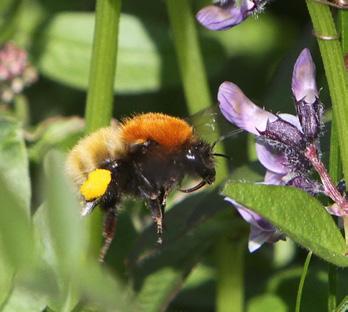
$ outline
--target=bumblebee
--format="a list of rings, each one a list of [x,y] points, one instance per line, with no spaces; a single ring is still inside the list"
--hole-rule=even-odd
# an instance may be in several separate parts
[[[99,260],[102,261],[113,239],[117,218],[117,210],[123,197],[128,196],[144,200],[151,212],[158,238],[156,242],[161,243],[162,239],[164,212],[168,193],[180,184],[185,176],[197,177],[202,180],[196,186],[181,191],[188,193],[193,192],[208,184],[212,184],[215,179],[215,167],[214,158],[213,145],[207,143],[200,138],[189,123],[182,119],[159,113],[144,113],[125,119],[117,125],[99,129],[95,132],[80,140],[68,155],[66,165],[67,172],[71,177],[78,188],[81,197],[84,203],[82,214],[84,216],[92,212],[98,204],[105,213],[104,228],[104,244],[100,252]]]

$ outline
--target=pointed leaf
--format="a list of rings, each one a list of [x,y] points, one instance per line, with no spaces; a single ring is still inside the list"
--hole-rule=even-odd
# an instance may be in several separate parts
[[[152,20],[141,20],[133,15],[121,14],[116,78],[114,89],[119,93],[145,92],[157,90],[161,88],[180,84],[177,66],[172,60],[176,58],[175,52],[167,24],[156,23]],[[52,18],[44,29],[38,29],[37,35],[38,41],[34,44],[37,49],[37,65],[42,73],[51,78],[74,87],[86,89],[88,84],[88,76],[94,27],[94,15],[90,13],[59,13]],[[209,76],[215,75],[224,69],[222,59],[226,59],[231,56],[258,56],[267,54],[278,45],[279,34],[275,20],[266,18],[258,21],[251,21],[240,30],[222,34],[204,32],[203,50]],[[238,46],[232,43],[238,41]],[[267,38],[262,34],[267,33]]]
[[[21,287],[16,287],[11,294],[7,300],[5,305],[2,307],[1,311],[6,312],[23,311],[32,312],[43,311],[47,305],[45,297],[41,294],[36,293],[32,290]]]
[[[128,259],[135,282],[135,287],[138,292],[138,300],[145,311],[164,311],[170,301],[180,289],[188,274],[201,258],[204,253],[215,241],[219,236],[228,231],[239,231],[238,219],[233,218],[233,209],[225,210],[226,206],[221,197],[213,193],[204,192],[204,193],[195,194],[178,203],[169,210],[165,216],[166,229],[162,246],[156,246],[154,231],[152,226],[143,232],[136,246]]]
[[[71,183],[64,174],[64,158],[63,154],[52,150],[46,157],[47,171],[46,183],[47,185],[47,221],[54,248],[55,257],[66,273],[71,274],[78,268],[82,259],[86,256],[87,242],[86,224],[80,215],[80,206],[72,190],[74,189]]]
[[[3,248],[1,248],[2,253],[1,253],[0,257],[8,261],[8,264],[16,266],[28,265],[32,259],[33,245],[30,218],[27,212],[23,208],[22,202],[18,193],[13,193],[8,186],[0,171],[0,196],[1,200],[0,209],[0,243]]]
[[[24,211],[29,215],[30,211],[30,207],[31,193],[29,176],[28,159],[27,151],[25,147],[22,131],[18,122],[15,120],[9,117],[0,116],[0,171],[10,191],[16,194],[16,198]]]
[[[222,194],[232,198],[241,204],[256,212],[265,218],[277,227],[292,239],[318,256],[332,263],[343,267],[348,266],[348,257],[344,255],[348,249],[341,234],[333,219],[318,200],[304,192],[295,188],[287,187],[230,182],[226,184]]]

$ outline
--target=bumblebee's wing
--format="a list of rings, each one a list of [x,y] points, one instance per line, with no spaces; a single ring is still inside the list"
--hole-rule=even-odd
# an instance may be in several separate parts
[[[205,141],[213,145],[225,139],[236,135],[243,132],[243,131],[227,121],[220,111],[217,105],[198,112],[188,118],[188,122],[193,125],[195,132]]]

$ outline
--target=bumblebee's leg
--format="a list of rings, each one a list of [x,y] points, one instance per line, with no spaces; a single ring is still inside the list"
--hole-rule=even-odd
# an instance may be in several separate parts
[[[163,223],[164,209],[166,202],[167,193],[164,189],[160,189],[152,184],[143,173],[139,166],[135,164],[134,168],[138,178],[142,183],[142,185],[137,187],[141,195],[146,198],[147,205],[151,211],[153,221],[156,225],[157,243],[162,244]]]
[[[100,251],[99,256],[99,262],[104,262],[104,259],[107,252],[113,240],[115,233],[116,226],[117,220],[117,211],[115,207],[108,209],[105,214],[104,221],[103,235],[104,239],[103,245]]]
[[[153,220],[156,225],[157,241],[158,244],[162,244],[163,224],[163,217],[160,200],[158,199],[156,199],[152,200],[150,199],[146,202],[148,202],[148,205],[151,211],[152,217]]]
[[[164,229],[165,227],[165,222],[164,218],[165,208],[167,200],[168,195],[168,191],[163,188],[162,188],[159,199],[161,205],[162,221],[162,225]]]

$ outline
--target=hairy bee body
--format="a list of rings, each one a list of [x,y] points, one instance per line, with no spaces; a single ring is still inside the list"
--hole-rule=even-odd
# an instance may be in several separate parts
[[[102,128],[79,141],[77,145],[71,150],[68,156],[66,164],[66,170],[68,174],[79,187],[80,187],[87,178],[89,173],[100,167],[107,159],[111,159],[116,160],[123,157],[126,152],[126,146],[120,139],[121,128],[113,126]]]
[[[184,120],[174,117],[158,113],[147,113],[138,115],[124,120],[118,126],[103,128],[80,140],[68,155],[66,167],[67,172],[80,190],[80,194],[85,203],[83,215],[90,213],[97,204],[106,212],[104,236],[106,240],[100,258],[102,260],[114,234],[116,209],[124,196],[131,196],[144,200],[151,211],[153,219],[157,226],[158,242],[162,241],[161,235],[164,211],[167,195],[176,185],[180,184],[185,175],[200,177],[203,181],[193,191],[204,185],[213,183],[215,176],[214,159],[211,146],[203,141],[195,135],[192,127]]]

